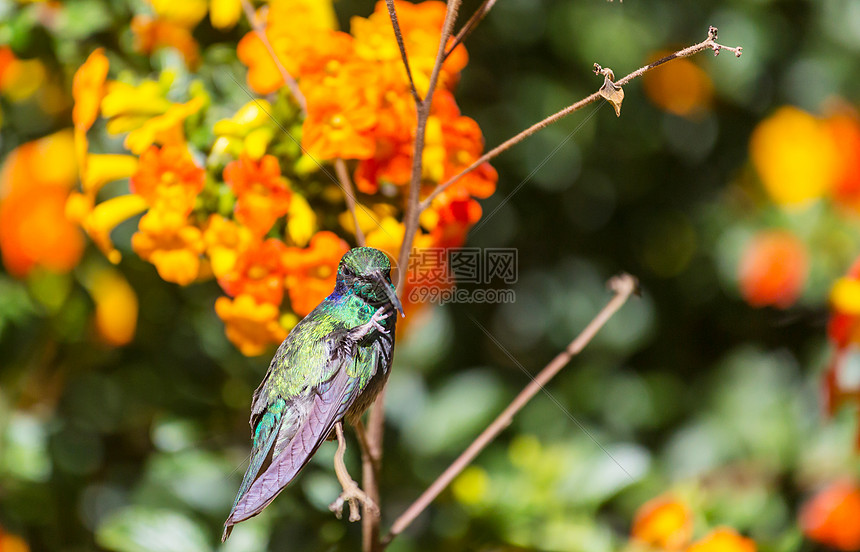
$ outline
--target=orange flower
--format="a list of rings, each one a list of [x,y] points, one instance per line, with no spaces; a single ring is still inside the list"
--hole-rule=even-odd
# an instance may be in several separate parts
[[[252,31],[245,35],[239,42],[237,48],[237,55],[239,60],[248,67],[247,81],[250,88],[258,94],[270,94],[278,90],[284,83],[278,67],[268,50],[256,32]],[[279,52],[284,49],[281,41],[269,36],[270,42],[281,61],[286,62],[285,57]]]
[[[482,212],[480,204],[476,201],[467,197],[466,199],[456,200],[448,202],[434,201],[432,207],[422,214],[422,224],[431,229],[431,234],[433,241],[434,247],[455,248],[460,247],[464,244],[469,228],[480,219]]]
[[[5,266],[12,275],[23,278],[36,266],[42,266],[54,271],[67,272],[76,266],[81,257],[84,245],[81,233],[77,226],[65,219],[65,207],[69,192],[64,186],[45,186],[24,189],[7,195],[0,204],[0,248]]]
[[[259,302],[263,302],[280,305],[283,297],[284,287],[284,279],[286,272],[282,261],[286,247],[280,240],[272,239],[254,243],[239,254],[232,270],[219,280],[219,284],[229,296],[249,295]]]
[[[254,356],[262,354],[270,344],[282,342],[287,336],[286,330],[279,324],[278,319],[279,312],[277,307],[270,303],[257,303],[254,298],[248,295],[240,295],[234,300],[224,297],[218,298],[215,303],[215,311],[225,324],[225,332],[229,340],[246,356]]]
[[[247,228],[214,213],[209,219],[204,234],[204,241],[206,245],[206,253],[210,260],[213,273],[217,279],[223,278],[233,269],[240,254],[248,248],[254,239],[251,233]]]
[[[333,30],[336,24],[330,3],[317,1],[283,0],[269,3],[268,10],[266,35],[279,60],[290,75],[297,79],[321,73],[331,72],[351,54],[352,36]],[[240,41],[237,50],[238,59],[249,68],[247,79],[250,87],[260,94],[272,93],[284,85],[279,69],[268,50],[254,31],[247,33]]]
[[[182,285],[186,285],[197,279],[200,269],[200,256],[205,248],[200,229],[188,224],[185,214],[174,211],[151,210],[139,221],[139,231],[132,236],[132,248],[141,258],[154,264],[162,279]]]
[[[30,552],[30,548],[24,539],[17,535],[7,533],[0,528],[0,551],[5,552]]]
[[[302,142],[309,155],[319,159],[368,159],[374,156],[375,144],[373,132],[376,121],[376,107],[361,88],[361,80],[344,76],[331,86],[312,88],[306,92],[308,114],[303,124]],[[355,78],[360,77],[356,70]]]
[[[754,541],[739,534],[732,528],[725,527],[721,527],[713,530],[704,537],[691,545],[686,552],[756,552],[756,545]]]
[[[786,308],[792,305],[801,293],[806,280],[809,268],[809,260],[805,245],[799,239],[789,232],[777,230],[772,230],[759,233],[747,246],[740,263],[738,275],[742,296],[751,306],[758,307],[771,305],[781,308]]]
[[[655,71],[647,73],[643,78],[643,86],[646,94],[653,104],[661,109],[682,117],[687,117],[699,115],[710,107],[713,94],[713,85],[707,73],[693,62],[687,59],[677,59]],[[648,62],[653,62],[672,53],[668,51],[661,51],[653,55]]]
[[[236,220],[245,225],[258,237],[265,235],[277,219],[285,215],[289,210],[291,193],[286,179],[282,177],[280,167],[276,158],[266,154],[258,163],[244,154],[239,160],[229,163],[224,171],[224,180],[231,188],[237,197],[235,212]]]
[[[180,146],[152,146],[141,154],[138,170],[130,177],[130,190],[147,200],[152,208],[174,210],[185,216],[193,209],[196,196],[204,187],[205,171],[194,163],[186,147]]]
[[[153,17],[145,15],[136,15],[132,20],[130,26],[135,38],[134,43],[134,50],[146,55],[152,55],[156,50],[167,47],[174,48],[181,53],[186,65],[193,70],[199,63],[199,48],[188,27],[161,17]]]
[[[409,54],[410,67],[419,93],[424,96],[427,90],[439,43],[439,38],[445,17],[446,9],[444,2],[426,1],[418,4],[397,0],[395,4],[406,50]],[[355,49],[358,57],[370,61],[386,63],[400,64],[399,73],[406,79],[405,70],[400,62],[400,53],[391,25],[385,1],[378,1],[374,13],[367,18],[353,17],[351,21],[351,31],[355,39]],[[443,87],[451,87],[456,81],[460,72],[469,60],[464,46],[459,45],[444,62],[438,83]]]
[[[834,483],[818,493],[803,506],[800,513],[800,525],[805,535],[812,540],[840,550],[849,551],[860,550],[860,487],[852,480],[842,480]]]
[[[347,244],[331,232],[321,231],[314,235],[307,248],[290,247],[285,249],[282,259],[286,272],[286,285],[293,311],[300,316],[306,315],[333,291],[336,278],[337,267],[341,257],[349,250]]]
[[[24,278],[36,265],[60,272],[67,272],[79,263],[84,247],[83,237],[77,226],[65,218],[66,202],[77,175],[72,133],[67,130],[41,139],[21,145],[8,155],[0,176],[0,248],[4,264],[11,275]]]
[[[832,193],[836,202],[860,213],[860,122],[853,112],[839,114],[828,119],[825,124],[833,137],[839,155],[836,180]]]
[[[635,516],[630,536],[635,540],[657,548],[668,550],[680,550],[688,544],[692,536],[693,524],[692,514],[688,506],[677,498],[670,495],[664,495],[648,501],[639,508]]]

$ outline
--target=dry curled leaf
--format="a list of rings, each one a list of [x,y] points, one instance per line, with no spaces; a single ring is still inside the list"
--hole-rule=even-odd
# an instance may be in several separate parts
[[[610,103],[615,110],[617,116],[620,117],[621,106],[624,98],[624,92],[622,88],[610,80],[610,76],[606,74],[604,83],[599,90],[600,95]]]
[[[603,84],[597,92],[615,108],[615,117],[621,117],[621,104],[624,100],[624,90],[612,81],[615,80],[615,75],[609,67],[601,67],[599,63],[594,63],[594,73],[597,75],[603,75]]]

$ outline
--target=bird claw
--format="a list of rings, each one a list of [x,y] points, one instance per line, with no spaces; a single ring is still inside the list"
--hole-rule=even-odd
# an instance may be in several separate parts
[[[373,330],[377,330],[381,333],[386,335],[390,332],[381,323],[389,318],[394,313],[390,312],[385,312],[387,307],[383,306],[376,311],[368,322],[356,327],[350,331],[350,339],[356,342],[362,339],[366,336]]]
[[[369,323],[375,328],[382,333],[387,335],[390,331],[383,326],[382,326],[381,322],[387,320],[394,312],[385,312],[387,307],[383,306],[378,309],[373,315]]]
[[[350,512],[349,517],[350,522],[360,521],[361,517],[359,504],[362,504],[366,510],[370,510],[375,516],[379,516],[379,509],[373,500],[363,491],[358,486],[354,481],[352,485],[348,485],[335,501],[330,504],[329,508],[335,515],[338,519],[342,519],[342,510],[345,503],[348,503]]]

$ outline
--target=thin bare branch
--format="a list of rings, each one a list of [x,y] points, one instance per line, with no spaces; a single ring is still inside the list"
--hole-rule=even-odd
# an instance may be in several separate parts
[[[514,416],[556,375],[588,344],[605,324],[624,304],[637,289],[636,279],[628,274],[622,274],[610,280],[609,285],[615,295],[574,340],[548,364],[535,377],[513,400],[508,406],[430,486],[395,520],[389,533],[382,540],[383,547],[387,546],[394,538],[405,530],[429,505],[477,456],[484,448],[510,424]]]
[[[341,183],[348,208],[352,215],[355,228],[356,244],[362,247],[365,245],[365,237],[359,223],[356,206],[355,191],[345,162],[342,158],[335,159],[335,171]]]
[[[433,200],[464,176],[470,173],[484,163],[488,161],[549,125],[601,98],[601,94],[596,92],[533,125],[489,151],[459,173],[438,186],[420,203],[419,212],[429,207]],[[672,60],[688,57],[705,50],[713,50],[717,56],[721,50],[727,50],[733,52],[738,58],[742,53],[742,47],[729,47],[716,43],[717,28],[710,26],[707,39],[699,43],[679,51],[638,69],[620,79],[614,83],[618,87],[625,85],[634,79],[659,66]],[[595,71],[604,74],[605,69],[595,63]]]
[[[430,76],[428,89],[424,99],[416,104],[417,114],[417,119],[415,141],[413,149],[413,159],[409,195],[405,214],[404,235],[398,259],[399,267],[397,289],[398,293],[402,293],[413,241],[418,228],[418,221],[421,210],[419,203],[423,164],[423,156],[426,125],[429,115],[436,86],[442,67],[445,49],[448,39],[451,35],[461,0],[449,0],[445,19],[441,33],[439,45],[433,68]]]
[[[297,82],[288,72],[275,51],[268,38],[264,27],[257,17],[249,0],[241,0],[242,6],[246,16],[250,24],[266,48],[272,59],[276,65],[286,85],[300,107],[302,111],[306,113],[307,109],[306,100],[299,87]]]
[[[384,397],[385,389],[383,388],[371,408],[368,421],[369,430],[365,431],[364,426],[360,424],[356,427],[362,452],[362,486],[367,494],[376,504],[380,504],[378,481],[381,464],[384,421]],[[380,516],[375,512],[367,512],[362,519],[362,552],[378,552],[382,550],[380,539]]]
[[[653,69],[674,59],[689,57],[702,51],[707,50],[713,50],[715,56],[719,55],[720,51],[727,50],[731,52],[737,57],[742,56],[742,47],[730,47],[722,45],[716,42],[718,31],[717,27],[710,26],[707,39],[699,43],[682,50],[676,52],[649,64],[629,74],[614,83],[618,86],[622,86],[634,79]]]
[[[406,50],[401,30],[399,24],[394,3],[394,0],[386,0],[386,3],[395,36],[401,55],[402,61],[408,77],[414,101],[418,105],[422,101],[415,85],[413,77],[408,60],[408,56]]]
[[[457,46],[461,44],[474,30],[487,14],[494,5],[497,0],[484,0],[484,1],[473,14],[470,18],[457,34],[454,38],[452,43],[444,55],[446,60]]]

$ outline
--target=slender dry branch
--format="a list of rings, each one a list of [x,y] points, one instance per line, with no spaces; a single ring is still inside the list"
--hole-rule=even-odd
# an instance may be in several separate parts
[[[409,75],[416,107],[417,118],[409,196],[405,214],[404,236],[398,259],[399,268],[398,273],[397,292],[402,294],[413,240],[418,228],[419,200],[422,172],[422,158],[426,126],[435,89],[445,56],[445,48],[453,29],[461,0],[448,0],[446,16],[440,35],[440,41],[425,97],[421,99],[416,90],[409,68],[407,56],[392,0],[387,0],[387,5],[404,64]],[[366,439],[367,453],[363,455],[363,484],[365,493],[379,504],[378,476],[382,458],[382,443],[384,424],[384,388],[375,401],[370,411]],[[363,523],[363,552],[378,552],[382,547],[379,537],[380,518],[370,514]]]
[[[385,389],[383,388],[376,400],[369,415],[368,423],[371,431],[365,431],[363,424],[357,427],[362,455],[362,485],[366,495],[378,505],[380,501],[378,482],[381,463],[384,419],[384,397]],[[382,550],[380,539],[380,516],[378,511],[366,511],[362,521],[362,551],[367,552],[378,552]]]
[[[264,27],[257,17],[249,0],[241,0],[242,6],[246,16],[250,24],[266,48],[269,54],[276,65],[286,85],[299,105],[302,111],[306,113],[307,109],[306,100],[299,87],[297,82],[286,69],[275,51],[268,38]]]
[[[451,45],[446,52],[444,57],[447,59],[457,46],[465,40],[483,19],[494,5],[497,0],[485,0],[473,14],[466,23],[456,35],[453,40]]]
[[[407,207],[405,213],[404,236],[398,259],[399,267],[397,289],[398,293],[402,293],[413,241],[418,228],[418,221],[421,210],[419,203],[423,164],[423,154],[426,125],[439,75],[443,64],[445,50],[448,39],[451,35],[461,0],[448,0],[446,16],[441,33],[439,45],[433,68],[430,76],[428,90],[423,101],[416,103],[417,119],[415,141],[413,149],[412,169]]]
[[[458,474],[462,472],[495,437],[510,424],[514,416],[563,368],[588,344],[605,324],[623,305],[637,289],[636,279],[628,274],[622,274],[610,280],[609,285],[615,295],[574,340],[548,364],[539,373],[513,400],[505,409],[468,447],[394,522],[389,533],[382,540],[383,547],[387,546],[394,538],[405,530],[453,480]]]
[[[394,3],[394,0],[386,0],[386,3],[396,40],[399,48],[403,64],[407,74],[411,89],[411,92],[416,105],[422,102],[422,101],[415,85],[412,73],[410,67],[402,33],[399,24]]]
[[[348,208],[352,215],[355,228],[356,241],[358,246],[365,246],[365,237],[359,223],[356,206],[355,192],[345,161],[339,158],[335,160],[335,171],[341,183]]]
[[[596,92],[533,125],[489,151],[462,171],[434,189],[419,205],[421,211],[429,207],[433,200],[464,176],[470,173],[484,163],[488,161],[549,125],[601,98],[600,92]],[[672,54],[638,69],[614,82],[617,87],[621,87],[636,78],[655,68],[672,60],[688,57],[705,50],[712,49],[717,56],[721,50],[727,50],[733,52],[737,58],[742,54],[742,47],[728,47],[717,43],[717,28],[711,26],[706,40]],[[595,64],[596,72],[602,72],[603,68]]]

